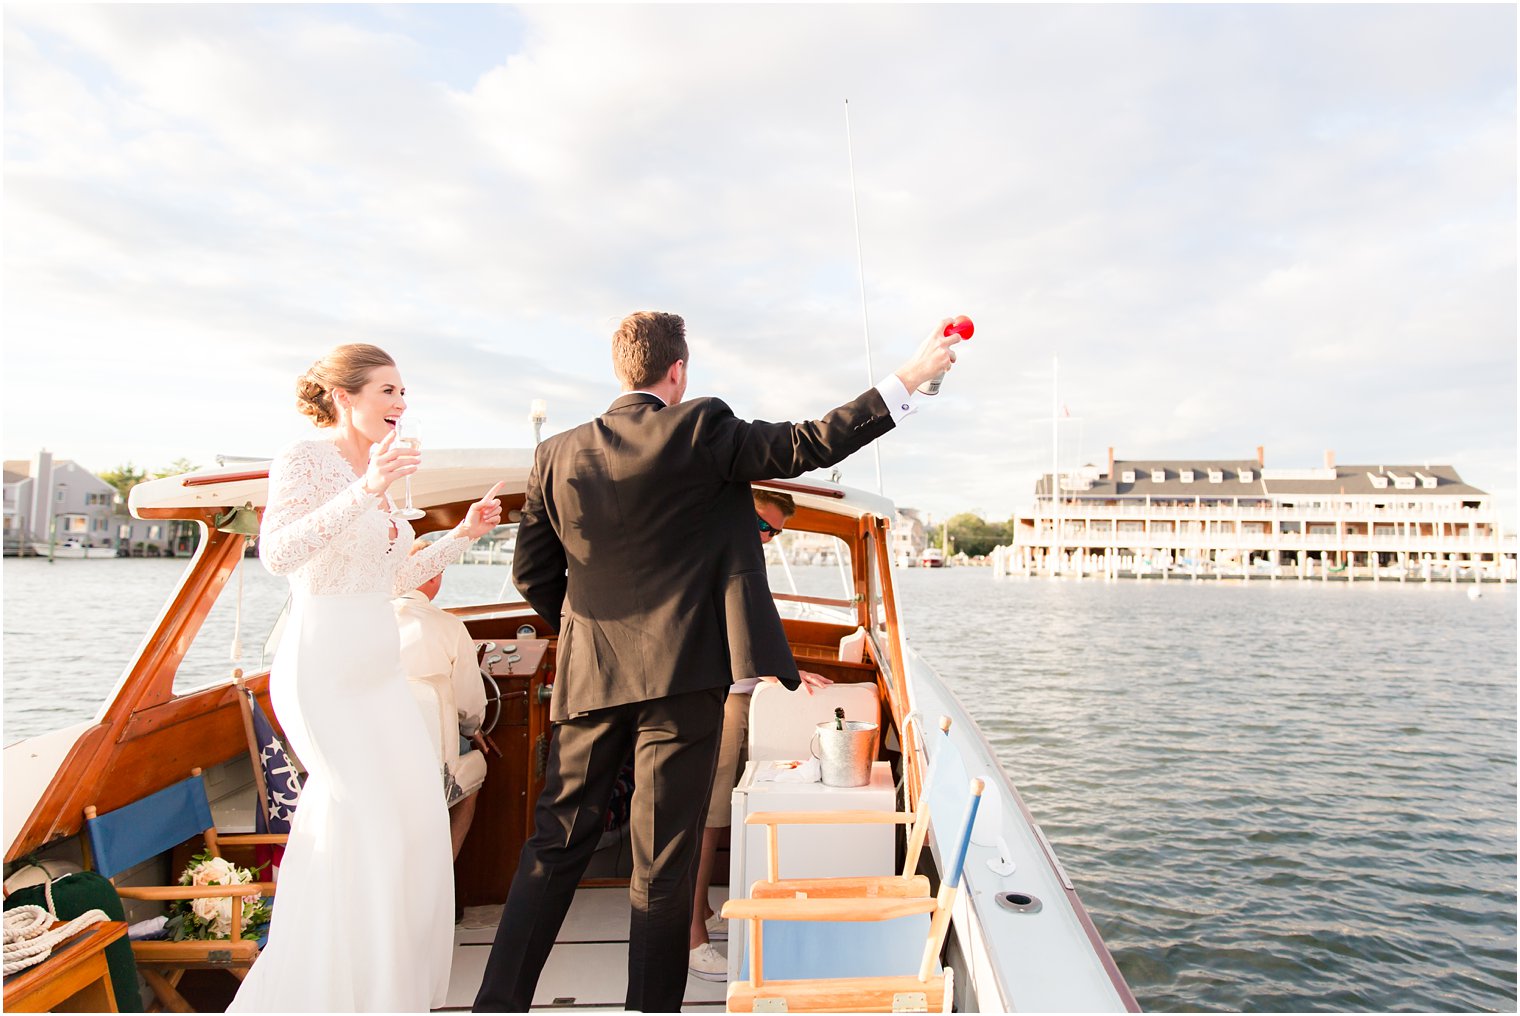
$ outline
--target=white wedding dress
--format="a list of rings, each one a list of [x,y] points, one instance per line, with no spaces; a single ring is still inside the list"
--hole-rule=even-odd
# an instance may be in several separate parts
[[[271,670],[271,700],[293,749],[308,771],[280,871],[269,940],[228,1011],[289,1012],[424,1011],[443,1004],[450,972],[454,905],[452,855],[440,766],[400,668],[397,622],[390,601],[460,558],[470,541],[449,537],[410,557],[413,532],[408,522],[388,519],[384,501],[364,493],[361,483],[332,442],[312,439],[284,449],[271,467],[268,504],[261,528],[260,557],[271,572],[289,576],[293,592],[291,613]]]

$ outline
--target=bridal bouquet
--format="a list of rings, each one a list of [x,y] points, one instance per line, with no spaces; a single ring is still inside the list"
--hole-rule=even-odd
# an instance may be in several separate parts
[[[187,939],[225,939],[231,937],[232,903],[231,898],[199,898],[172,902],[169,908],[169,919],[164,929],[168,937],[176,941]],[[254,871],[234,865],[223,858],[212,856],[208,850],[194,856],[179,880],[179,884],[187,886],[244,885],[256,881]],[[245,937],[255,937],[270,920],[270,905],[260,895],[243,897],[241,934]]]

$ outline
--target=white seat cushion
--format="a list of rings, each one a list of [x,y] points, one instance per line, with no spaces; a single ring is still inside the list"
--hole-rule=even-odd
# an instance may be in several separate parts
[[[478,750],[471,750],[461,755],[450,764],[450,769],[460,790],[460,801],[479,790],[487,774],[487,761],[483,753]]]
[[[805,759],[811,756],[811,743],[818,723],[833,719],[835,707],[843,707],[847,720],[880,723],[880,697],[875,683],[836,684],[809,694],[802,690],[792,692],[773,682],[761,682],[751,697],[748,750],[750,760]]]

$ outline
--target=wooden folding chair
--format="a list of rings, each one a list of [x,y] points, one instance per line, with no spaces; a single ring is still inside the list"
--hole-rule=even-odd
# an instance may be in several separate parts
[[[931,895],[928,879],[916,873],[930,822],[930,805],[928,788],[933,786],[934,762],[932,758],[924,787],[911,812],[888,812],[864,810],[805,812],[756,812],[746,816],[746,824],[767,826],[767,880],[754,882],[750,888],[750,898],[840,898],[873,897],[927,898]],[[910,824],[902,872],[893,875],[843,876],[802,879],[783,879],[779,877],[780,863],[779,827],[789,825],[828,825],[832,824]],[[951,723],[949,717],[941,717],[939,723],[941,738],[947,738]]]
[[[726,1006],[729,1012],[778,1011],[855,1012],[950,1011],[953,1005],[953,970],[936,968],[944,944],[984,784],[981,779],[973,779],[959,836],[942,877],[940,891],[935,898],[895,898],[887,895],[856,898],[753,898],[728,901],[723,908],[724,918],[749,921],[749,978],[730,984]],[[858,977],[831,977],[766,981],[763,974],[763,924],[767,921],[881,922],[920,914],[932,914],[917,973]]]
[[[133,954],[139,969],[157,998],[150,1012],[161,1006],[177,1012],[194,1011],[176,989],[186,969],[225,969],[241,980],[258,956],[260,942],[242,937],[243,899],[254,895],[273,896],[276,887],[272,881],[232,886],[144,886],[116,884],[117,875],[200,835],[213,856],[219,856],[223,845],[284,845],[286,834],[217,834],[200,768],[195,768],[189,778],[131,804],[101,815],[93,805],[84,809],[87,838],[86,863],[113,883],[121,898],[167,902],[206,898],[231,899],[231,934],[229,940],[133,941]]]

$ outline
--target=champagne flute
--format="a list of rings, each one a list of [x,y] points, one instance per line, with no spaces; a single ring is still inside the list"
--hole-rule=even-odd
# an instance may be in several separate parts
[[[420,450],[421,442],[419,423],[409,414],[403,414],[396,423],[397,442],[413,450]],[[426,513],[422,510],[414,508],[412,502],[411,477],[409,473],[405,478],[405,506],[391,510],[387,515],[392,519],[415,520],[423,518]]]

